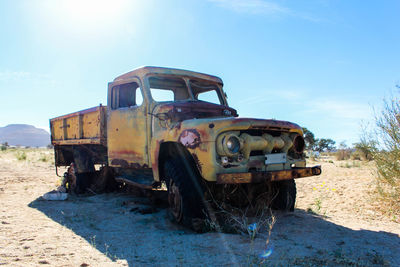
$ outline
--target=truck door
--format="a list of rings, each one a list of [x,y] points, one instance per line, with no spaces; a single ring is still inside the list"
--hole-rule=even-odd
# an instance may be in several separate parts
[[[109,95],[107,127],[108,151],[108,159],[109,165],[115,167],[132,168],[136,169],[141,168],[148,168],[149,163],[149,159],[147,151],[147,141],[146,104],[143,100],[141,87],[139,79],[134,79],[130,82],[125,84],[116,85],[110,84]]]

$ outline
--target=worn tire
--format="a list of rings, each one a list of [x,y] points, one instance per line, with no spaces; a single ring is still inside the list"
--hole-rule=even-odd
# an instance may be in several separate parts
[[[294,211],[295,202],[296,198],[296,187],[295,180],[293,179],[291,180],[287,180],[279,182],[275,182],[274,189],[275,187],[275,197],[272,201],[272,208],[276,210],[293,211]]]
[[[195,229],[193,222],[197,219],[204,219],[206,215],[203,203],[203,190],[200,183],[199,178],[194,171],[190,169],[190,165],[185,163],[183,158],[174,158],[166,161],[164,167],[164,176],[168,191],[169,210],[173,218],[176,222]]]
[[[99,169],[101,170],[94,173],[94,177],[90,186],[91,190],[97,193],[110,192],[116,190],[117,186],[112,168],[106,166]]]
[[[76,186],[74,192],[76,194],[82,194],[86,192],[86,190],[90,185],[90,173],[77,173],[76,176]]]

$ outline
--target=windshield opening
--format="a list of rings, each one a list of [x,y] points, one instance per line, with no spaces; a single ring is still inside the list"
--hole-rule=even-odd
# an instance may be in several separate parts
[[[193,79],[189,80],[188,79],[189,89],[184,79],[180,77],[162,76],[155,76],[148,79],[149,83],[150,90],[153,100],[160,102],[172,101],[193,100],[197,100],[222,105],[224,105],[224,101],[217,83],[209,81]],[[191,97],[190,90],[194,98]]]
[[[221,98],[219,87],[214,83],[206,81],[190,80],[190,86],[195,99],[198,100],[212,103],[217,104],[224,105],[222,96]]]

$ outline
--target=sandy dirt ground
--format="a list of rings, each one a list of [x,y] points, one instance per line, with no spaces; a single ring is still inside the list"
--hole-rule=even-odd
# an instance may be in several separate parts
[[[374,187],[372,165],[358,162],[321,160],[310,164],[322,164],[323,172],[322,176],[297,180],[298,197],[295,211],[291,213],[275,212],[276,222],[272,230],[270,242],[266,248],[267,231],[263,231],[252,241],[249,236],[211,232],[198,234],[170,222],[166,208],[151,206],[149,199],[123,193],[113,193],[80,197],[71,197],[65,201],[40,201],[40,196],[56,187],[59,182],[52,163],[52,152],[48,150],[27,151],[27,159],[17,160],[22,154],[8,149],[0,153],[0,265],[17,266],[201,266],[400,266],[400,220],[393,215],[383,215],[376,211],[374,197],[369,193]]]

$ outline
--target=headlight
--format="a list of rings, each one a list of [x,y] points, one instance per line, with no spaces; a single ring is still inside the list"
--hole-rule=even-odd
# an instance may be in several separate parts
[[[225,133],[220,135],[217,139],[216,146],[217,144],[217,151],[220,156],[226,156],[230,157],[237,156],[242,148],[243,144],[243,140],[238,136],[239,132],[228,132],[230,133]]]
[[[240,142],[238,138],[239,137],[234,136],[230,136],[227,140],[226,142],[226,146],[230,152],[236,154],[240,149]]]
[[[296,153],[301,154],[304,150],[305,146],[305,142],[303,137],[300,135],[296,135],[293,140],[293,145],[295,152],[298,152]]]

